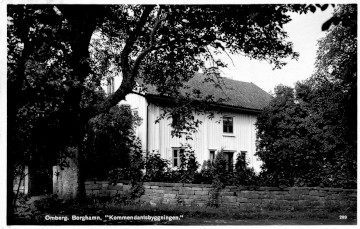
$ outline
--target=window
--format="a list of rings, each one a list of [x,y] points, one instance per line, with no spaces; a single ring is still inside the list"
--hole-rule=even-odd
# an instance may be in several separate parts
[[[215,150],[211,150],[209,151],[210,155],[210,162],[213,163],[214,163],[215,159]]]
[[[180,161],[180,156],[182,153],[183,155],[185,151],[184,148],[173,148],[173,154],[172,152],[173,158],[172,156],[173,167],[175,167],[180,166],[181,160]]]
[[[223,132],[226,133],[233,133],[233,117],[223,117]]]
[[[228,171],[232,171],[233,169],[233,158],[234,152],[224,152],[224,155],[227,161],[226,170]]]
[[[110,78],[108,78],[107,93],[110,94],[114,93],[114,78],[112,77]]]

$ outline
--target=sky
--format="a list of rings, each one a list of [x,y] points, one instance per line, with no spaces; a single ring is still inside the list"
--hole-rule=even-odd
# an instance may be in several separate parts
[[[314,66],[316,58],[317,42],[320,38],[324,37],[326,33],[321,31],[321,27],[324,22],[332,16],[333,9],[330,5],[327,10],[323,11],[318,10],[314,13],[301,14],[290,14],[292,19],[289,23],[284,26],[285,31],[287,31],[289,36],[288,40],[293,42],[294,46],[293,45],[294,50],[300,54],[299,60],[292,59],[288,60],[288,64],[281,69],[272,70],[272,66],[267,62],[254,60],[241,56],[232,56],[232,61],[227,57],[228,69],[223,69],[223,76],[236,80],[248,82],[252,82],[267,92],[272,92],[277,85],[281,84],[293,87],[297,81],[305,80],[311,76],[314,70]]]

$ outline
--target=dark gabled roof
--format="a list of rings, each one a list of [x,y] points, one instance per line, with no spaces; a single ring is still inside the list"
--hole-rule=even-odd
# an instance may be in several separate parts
[[[200,73],[196,73],[194,77],[185,84],[190,88],[182,88],[181,91],[182,93],[191,92],[195,89],[199,90],[203,97],[210,95],[212,95],[215,100],[223,99],[220,105],[229,106],[235,108],[239,108],[253,110],[261,110],[268,105],[271,99],[271,95],[266,92],[255,84],[246,82],[239,81],[223,77],[220,78],[219,82],[222,87],[215,87],[213,82],[203,81],[206,77]],[[154,87],[148,87],[146,95],[153,96],[158,96],[159,94]],[[215,82],[217,81],[215,78]]]

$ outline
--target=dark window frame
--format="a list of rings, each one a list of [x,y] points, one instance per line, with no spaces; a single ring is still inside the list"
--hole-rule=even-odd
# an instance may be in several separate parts
[[[227,116],[223,117],[223,133],[232,134],[234,133],[233,128],[234,130],[233,125],[234,127],[233,117],[225,117]]]
[[[209,159],[212,164],[214,163],[216,155],[216,150],[211,150],[210,148],[209,153]]]
[[[180,156],[181,152],[183,155],[185,152],[185,148],[181,147],[173,147],[172,150],[172,166],[175,167],[179,167],[181,163]],[[175,155],[176,153],[176,157]]]

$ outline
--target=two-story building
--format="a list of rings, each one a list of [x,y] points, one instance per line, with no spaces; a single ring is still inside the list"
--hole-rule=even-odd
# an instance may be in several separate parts
[[[261,163],[255,155],[256,149],[256,130],[255,125],[257,114],[268,104],[271,99],[270,95],[259,87],[252,83],[238,81],[226,78],[222,78],[223,84],[221,88],[215,87],[212,83],[203,81],[203,75],[198,73],[187,83],[192,89],[196,88],[204,95],[212,95],[216,98],[224,98],[224,102],[212,105],[217,111],[211,120],[204,114],[195,117],[203,123],[199,127],[197,133],[193,134],[192,139],[188,140],[184,138],[172,137],[171,132],[171,126],[172,120],[164,118],[157,122],[156,121],[162,112],[162,108],[161,104],[171,103],[171,98],[166,98],[160,95],[154,90],[149,90],[145,93],[133,93],[126,96],[126,100],[121,103],[129,104],[134,111],[143,119],[142,124],[137,128],[136,132],[142,143],[143,150],[147,152],[156,152],[160,153],[161,157],[169,160],[174,167],[178,166],[180,162],[179,154],[184,150],[183,145],[190,144],[195,152],[195,156],[201,165],[205,160],[214,159],[216,153],[222,149],[230,162],[234,162],[238,153],[245,154],[250,167],[253,167],[256,172],[259,172]],[[118,87],[120,83],[116,80],[108,86],[108,92]]]

